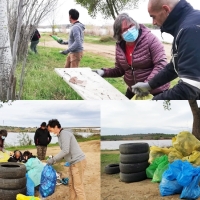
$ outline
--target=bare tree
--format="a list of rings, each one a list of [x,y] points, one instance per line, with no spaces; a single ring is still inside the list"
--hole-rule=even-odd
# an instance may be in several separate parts
[[[0,98],[3,102],[4,101],[8,100],[8,94],[9,82],[10,74],[12,67],[12,59],[10,43],[8,26],[7,11],[7,1],[5,0],[0,0],[0,43]]]
[[[25,70],[28,47],[30,37],[34,30],[29,27],[32,23],[33,27],[37,27],[39,23],[47,17],[51,10],[55,9],[57,4],[58,0],[4,0],[0,0],[0,34],[1,38],[0,43],[0,100],[4,101],[14,99],[16,95],[15,89],[16,83],[15,72],[18,61],[19,60],[23,61],[20,84],[20,91],[18,95],[19,99],[20,99],[22,93],[24,74]]]

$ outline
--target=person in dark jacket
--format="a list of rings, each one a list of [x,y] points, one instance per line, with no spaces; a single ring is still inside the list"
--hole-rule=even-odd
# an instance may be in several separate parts
[[[7,136],[7,131],[5,130],[0,130],[0,151],[5,152],[4,146],[4,142]]]
[[[114,37],[117,41],[116,46],[116,58],[115,67],[111,68],[94,70],[98,74],[103,77],[124,77],[124,81],[128,86],[126,93],[126,97],[130,99],[135,95],[132,91],[131,86],[136,84],[138,82],[147,82],[153,78],[156,74],[164,68],[167,63],[166,55],[162,44],[156,36],[152,34],[148,28],[141,24],[139,24],[128,15],[124,13],[117,16],[113,26],[114,33]],[[161,93],[169,88],[169,84],[168,83],[149,92],[154,95]]]
[[[153,89],[157,88],[169,82],[178,77],[181,78],[180,79],[177,85],[165,92],[154,97],[153,99],[158,100],[196,100],[200,99],[200,55],[199,57],[200,47],[199,43],[200,39],[200,11],[194,9],[187,1],[183,0],[149,0],[148,7],[148,11],[150,15],[153,19],[153,24],[161,27],[161,33],[165,32],[171,34],[174,38],[172,46],[172,58],[170,63],[152,79],[145,83],[138,83],[132,87],[135,92],[142,93],[147,91]]]
[[[38,30],[36,28],[33,32],[33,34],[31,36],[31,43],[30,47],[31,51],[36,52],[34,53],[38,53],[37,50],[37,46],[39,42],[39,40],[41,36]],[[31,26],[31,29],[33,29],[33,26]]]
[[[46,122],[42,122],[41,127],[36,130],[34,137],[34,141],[37,148],[37,155],[38,159],[42,160],[46,160],[45,159],[46,154],[47,146],[51,141],[52,138],[48,130],[47,131]]]
[[[13,155],[8,159],[8,162],[24,162],[24,161],[21,151],[17,150],[15,150]]]

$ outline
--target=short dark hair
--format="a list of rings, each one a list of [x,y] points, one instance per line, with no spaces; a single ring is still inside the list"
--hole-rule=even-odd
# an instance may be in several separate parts
[[[7,138],[7,130],[3,129],[1,130],[0,131],[0,135],[6,136]]]
[[[41,125],[41,127],[46,127],[46,122],[42,122]]]
[[[51,119],[53,120],[49,120],[48,125],[49,127],[54,128],[55,128],[56,125],[58,128],[61,128],[61,126],[58,120],[56,119]]]
[[[69,12],[69,14],[73,20],[77,20],[79,17],[79,12],[75,9],[70,9]]]

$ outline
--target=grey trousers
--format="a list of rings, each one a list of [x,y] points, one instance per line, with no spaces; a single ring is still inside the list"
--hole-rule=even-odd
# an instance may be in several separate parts
[[[34,52],[37,53],[37,45],[39,42],[39,40],[35,41],[31,41],[30,49]]]

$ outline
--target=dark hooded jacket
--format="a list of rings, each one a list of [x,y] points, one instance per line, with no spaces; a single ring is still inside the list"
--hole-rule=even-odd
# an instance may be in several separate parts
[[[163,24],[161,28],[161,32],[165,32],[171,34],[174,38],[172,46],[172,52],[173,54],[171,62],[158,74],[154,78],[149,81],[149,84],[152,89],[156,88],[168,82],[169,82],[178,77],[180,78],[184,78],[200,82],[200,11],[194,9],[188,2],[184,0],[180,0],[179,2],[171,12]]]

